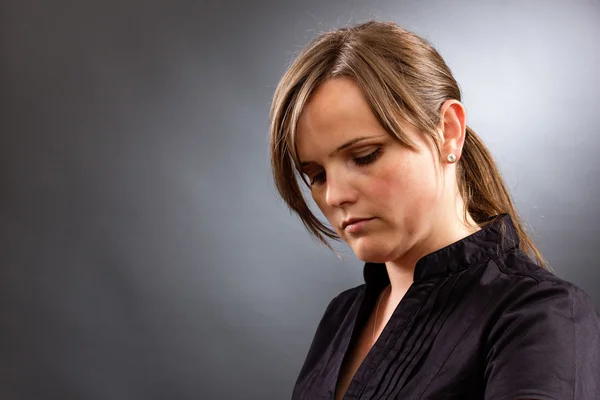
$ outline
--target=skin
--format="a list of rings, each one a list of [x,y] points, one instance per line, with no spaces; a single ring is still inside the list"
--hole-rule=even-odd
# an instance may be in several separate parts
[[[407,125],[402,128],[417,147],[416,151],[407,148],[391,136],[377,120],[360,88],[349,78],[332,78],[319,86],[305,107],[298,122],[296,145],[303,171],[311,183],[311,194],[317,205],[339,235],[350,247],[360,260],[384,263],[391,281],[391,290],[381,303],[382,324],[375,331],[380,332],[413,280],[415,265],[420,258],[467,236],[480,229],[469,215],[465,220],[463,210],[464,204],[459,193],[456,175],[456,164],[445,160],[450,152],[460,159],[466,129],[464,105],[455,100],[447,100],[441,108],[438,130],[441,140],[442,163],[432,144],[416,128]],[[343,221],[351,218],[372,218],[354,233],[342,228]]]

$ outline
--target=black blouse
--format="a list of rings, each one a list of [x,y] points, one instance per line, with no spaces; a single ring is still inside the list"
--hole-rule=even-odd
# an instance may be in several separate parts
[[[534,264],[520,249],[517,234],[509,215],[503,215],[483,229],[453,244],[421,258],[415,267],[414,282],[398,305],[380,336],[358,369],[347,390],[344,399],[492,399],[496,400],[521,399],[600,399],[600,317],[589,297],[580,289]],[[343,292],[331,301],[321,320],[293,391],[293,400],[333,399],[340,369],[344,356],[366,322],[380,293],[389,282],[385,265],[366,263],[364,269],[365,284]]]

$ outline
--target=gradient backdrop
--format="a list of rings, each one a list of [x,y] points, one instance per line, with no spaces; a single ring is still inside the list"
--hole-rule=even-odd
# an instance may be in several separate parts
[[[599,225],[600,169],[600,134],[598,126],[598,91],[600,87],[600,2],[596,1],[278,1],[195,1],[101,0],[81,1],[4,0],[0,1],[0,399],[287,399],[320,318],[331,297],[362,282],[362,265],[346,250],[344,262],[313,241],[274,193],[268,161],[268,111],[275,86],[295,53],[319,31],[372,18],[393,20],[429,39],[447,60],[463,90],[470,124],[491,147],[530,231],[558,275],[581,286],[600,307]]]

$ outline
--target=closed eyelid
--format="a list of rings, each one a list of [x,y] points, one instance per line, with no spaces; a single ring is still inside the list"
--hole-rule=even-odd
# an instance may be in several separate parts
[[[364,145],[358,146],[354,149],[351,149],[352,154],[355,158],[357,156],[359,157],[365,155],[367,155],[378,149],[382,147],[382,145],[378,144],[367,144],[369,145]]]
[[[361,144],[356,146],[356,148],[349,148],[340,155],[344,160],[347,159],[354,162],[358,159],[366,158],[371,156],[375,157],[381,153],[383,144],[377,143],[372,143],[368,144]],[[299,169],[299,171],[307,176],[315,176],[321,173],[324,168],[315,162],[305,162]]]
[[[329,154],[329,158],[345,150],[354,150],[358,148],[366,148],[370,146],[378,146],[374,143],[361,143],[368,140],[379,139],[383,137],[389,137],[389,134],[383,134],[381,135],[368,136],[360,137],[356,138],[349,141],[336,148],[334,151]],[[300,161],[300,169],[302,170],[305,168],[317,163],[313,161]]]

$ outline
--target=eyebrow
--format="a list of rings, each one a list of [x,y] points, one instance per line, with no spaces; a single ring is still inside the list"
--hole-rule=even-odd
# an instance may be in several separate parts
[[[352,139],[347,142],[346,142],[334,150],[330,155],[332,155],[338,153],[343,150],[361,141],[378,137],[379,136],[362,136],[364,137],[360,137]],[[315,162],[312,161],[305,161],[300,164],[301,167],[305,167]]]

